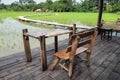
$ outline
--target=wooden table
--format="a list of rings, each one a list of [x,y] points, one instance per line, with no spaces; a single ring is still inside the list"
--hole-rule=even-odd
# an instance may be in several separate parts
[[[27,62],[31,62],[32,60],[31,51],[30,50],[29,37],[32,37],[38,39],[40,42],[41,53],[40,51],[41,59],[42,69],[43,71],[47,69],[47,65],[46,50],[46,40],[45,39],[50,37],[54,37],[55,44],[54,42],[55,50],[56,53],[58,50],[58,36],[60,35],[69,34],[70,35],[74,32],[70,30],[52,29],[54,30],[46,30],[39,32],[28,32],[28,30],[27,29],[23,29],[23,35],[24,47],[26,56]]]

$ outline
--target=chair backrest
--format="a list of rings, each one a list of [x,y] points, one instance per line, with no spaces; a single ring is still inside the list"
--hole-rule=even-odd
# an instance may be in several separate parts
[[[76,37],[73,41],[71,47],[71,54],[75,54],[76,52],[76,50],[78,46],[80,39],[79,35],[78,37],[77,35]]]
[[[74,36],[74,38],[72,38],[73,42],[72,40],[72,45],[67,48],[67,52],[70,52],[70,55],[69,60],[73,61],[72,60],[74,59],[74,55],[76,52],[80,39],[80,37],[78,36]]]
[[[77,45],[77,49],[79,47],[85,46],[83,45],[88,45],[87,48],[88,51],[91,52],[93,44],[94,44],[94,41],[96,37],[97,33],[95,30],[87,30],[89,31],[79,32],[73,35],[72,36],[70,40],[70,43],[72,43],[71,46],[72,49],[70,50],[73,50],[75,46],[73,45],[76,44],[76,41],[75,41],[77,38],[78,37],[82,38],[80,39],[82,40],[78,39],[80,40]],[[75,47],[75,49],[76,49],[76,48]]]

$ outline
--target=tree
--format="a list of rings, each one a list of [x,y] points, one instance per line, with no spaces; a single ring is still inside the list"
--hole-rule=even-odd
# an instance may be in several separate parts
[[[112,5],[108,4],[106,6],[106,11],[108,12],[112,12]]]
[[[96,3],[88,0],[86,0],[82,2],[81,5],[81,11],[85,12],[92,11],[95,9],[96,5]]]
[[[72,5],[77,5],[77,4],[76,0],[73,0],[72,3]]]
[[[33,0],[19,0],[19,3],[22,5],[29,4],[33,4],[37,3]]]
[[[72,7],[72,11],[76,12],[80,12],[81,11],[81,7],[80,3],[78,3],[74,4],[74,6]]]
[[[9,9],[10,10],[17,11],[21,11],[21,6],[20,8],[19,2],[16,1],[12,3]]]
[[[112,7],[113,11],[111,12],[116,12],[120,11],[120,1],[119,3],[113,4]]]
[[[72,0],[61,0],[59,1],[62,5],[63,3],[63,11],[67,12],[70,11],[71,11],[72,7]]]
[[[52,5],[51,7],[54,12],[62,12],[62,5],[64,4],[62,4],[57,1],[55,1]]]
[[[46,6],[45,5],[46,9],[51,9],[51,5],[53,4],[52,0],[46,0],[45,4]]]
[[[42,2],[38,4],[37,5],[36,9],[42,9],[42,11],[45,11],[45,4],[46,3]]]
[[[2,2],[0,5],[0,9],[6,9],[6,7]]]

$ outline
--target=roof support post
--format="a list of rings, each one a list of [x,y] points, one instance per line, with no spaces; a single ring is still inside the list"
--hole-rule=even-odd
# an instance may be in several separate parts
[[[103,0],[99,0],[100,2],[99,12],[98,16],[98,20],[97,25],[99,29],[102,25],[101,24],[102,15],[103,9]]]

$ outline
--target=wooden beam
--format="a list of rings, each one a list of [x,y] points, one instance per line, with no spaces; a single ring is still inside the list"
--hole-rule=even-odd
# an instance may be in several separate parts
[[[103,9],[103,0],[99,0],[100,2],[99,12],[98,16],[98,20],[97,25],[99,29],[101,26],[101,22]]]

